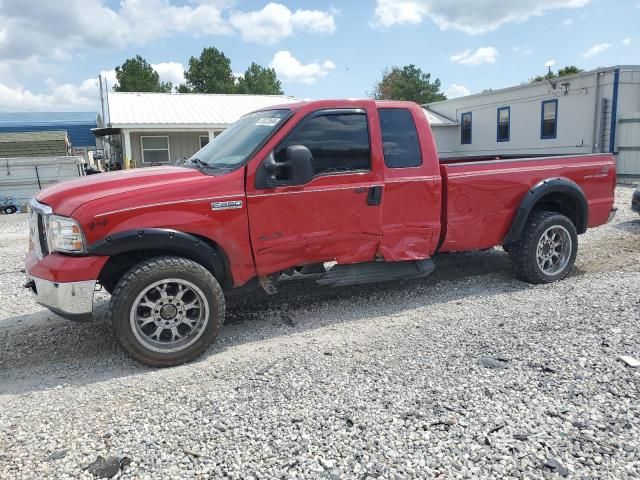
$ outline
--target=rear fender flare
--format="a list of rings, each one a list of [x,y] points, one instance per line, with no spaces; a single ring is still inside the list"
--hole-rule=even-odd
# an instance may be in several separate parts
[[[504,244],[516,241],[519,239],[526,225],[527,219],[538,203],[545,197],[550,194],[556,193],[565,195],[571,198],[574,202],[577,215],[576,228],[579,235],[586,231],[588,222],[588,205],[586,197],[583,191],[579,185],[571,180],[566,178],[557,177],[541,181],[532,187],[521,201],[509,231],[503,241]]]
[[[114,256],[126,253],[150,251],[156,250],[190,258],[199,263],[212,272],[219,281],[224,282],[226,273],[224,264],[220,254],[211,244],[194,235],[170,229],[160,228],[144,228],[144,229],[124,231],[110,235],[88,247],[88,255]]]

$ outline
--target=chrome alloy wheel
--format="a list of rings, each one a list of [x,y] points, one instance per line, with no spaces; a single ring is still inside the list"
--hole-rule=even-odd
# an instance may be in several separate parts
[[[137,297],[132,305],[130,313],[130,322],[132,330],[137,340],[147,348],[153,351],[165,353],[176,352],[187,348],[198,340],[204,331],[209,319],[209,308],[204,294],[197,286],[192,283],[182,279],[171,278],[158,281],[145,288]]]
[[[536,257],[538,266],[542,272],[548,275],[555,275],[564,270],[570,260],[572,251],[572,239],[567,229],[560,225],[554,225],[546,230],[539,239]]]

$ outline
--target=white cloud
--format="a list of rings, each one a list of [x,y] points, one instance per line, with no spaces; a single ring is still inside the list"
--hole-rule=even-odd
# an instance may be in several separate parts
[[[374,15],[374,26],[384,28],[401,24],[420,24],[427,18],[434,22],[441,30],[457,30],[473,35],[493,31],[505,24],[523,22],[534,16],[542,15],[549,11],[558,9],[579,8],[588,4],[591,0],[519,0],[507,1],[485,0],[377,0]]]
[[[294,82],[306,84],[314,84],[318,79],[327,75],[337,67],[331,60],[326,60],[321,63],[314,62],[307,64],[303,64],[298,60],[288,51],[278,51],[274,56],[272,61],[270,62],[269,67],[273,68],[281,79],[286,82]]]
[[[603,52],[610,48],[612,45],[609,43],[600,43],[602,44],[598,44],[594,45],[588,50],[581,55],[585,58],[590,58],[594,56],[598,55]]]
[[[145,44],[180,34],[196,37],[234,34],[237,30],[244,39],[264,43],[272,43],[297,32],[332,33],[336,30],[335,18],[339,12],[335,10],[324,11],[299,9],[294,12],[282,4],[270,3],[260,10],[245,12],[232,12],[233,0],[125,0],[110,3],[106,0],[64,0],[64,5],[50,0],[30,0],[26,2],[0,0],[0,61],[45,58],[49,60],[69,60],[80,51],[92,49],[115,49]]]
[[[18,111],[49,111],[98,110],[98,96],[97,79],[88,79],[78,85],[74,84],[56,84],[51,78],[45,81],[48,88],[47,93],[34,93],[21,85],[10,86],[0,82],[0,110],[9,112]]]
[[[629,46],[631,43],[631,38],[627,37],[628,38],[623,39],[621,43],[625,46]]]
[[[132,45],[141,45],[157,39],[180,33],[196,35],[228,34],[231,30],[222,17],[224,2],[200,0],[179,6],[172,4],[167,0],[122,0],[112,8],[103,0],[65,0],[63,9],[59,3],[48,0],[31,0],[26,4],[18,1],[0,2],[0,60],[40,57],[59,59],[69,59],[73,51],[90,48],[119,48]]]
[[[562,25],[566,26],[570,26],[573,25],[574,21],[572,18],[564,18],[566,19],[562,20]]]
[[[515,46],[514,48],[513,46],[513,51],[517,54],[524,56],[529,55],[531,54],[533,50],[531,48],[527,47],[525,47]]]
[[[491,47],[480,47],[474,52],[469,49],[450,56],[450,60],[455,63],[466,65],[478,65],[486,63],[494,64],[499,54],[496,48],[489,46]]]
[[[449,86],[444,92],[447,98],[450,99],[466,96],[471,94],[470,90],[464,85],[459,85],[454,83]]]
[[[335,29],[335,11],[303,10],[297,10],[293,12],[286,6],[276,3],[269,3],[261,10],[249,12],[241,12],[233,13],[230,18],[230,24],[239,31],[244,40],[272,45],[281,39],[292,35],[297,31],[304,31],[312,33],[333,33]]]
[[[151,65],[154,70],[159,74],[160,81],[165,82],[170,82],[176,87],[180,84],[185,83],[184,72],[184,67],[181,63],[177,62],[164,62],[160,63]]]
[[[44,93],[35,93],[18,83],[0,83],[0,111],[12,112],[17,111],[58,111],[91,110],[98,111],[99,105],[99,83],[98,74],[94,77],[86,79],[79,84],[71,83],[59,84],[51,78],[46,78],[44,82],[45,89]],[[175,82],[184,81],[182,64],[175,62],[166,62],[151,65],[159,73],[161,81],[170,81]],[[103,81],[110,92],[117,82],[115,69],[99,71]]]

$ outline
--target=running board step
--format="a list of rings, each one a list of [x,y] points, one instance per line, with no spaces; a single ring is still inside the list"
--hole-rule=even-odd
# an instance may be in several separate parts
[[[345,265],[336,265],[320,277],[317,281],[319,285],[336,287],[341,286],[355,285],[404,279],[425,277],[434,271],[435,265],[431,259],[424,259],[426,260],[395,262],[373,262]]]

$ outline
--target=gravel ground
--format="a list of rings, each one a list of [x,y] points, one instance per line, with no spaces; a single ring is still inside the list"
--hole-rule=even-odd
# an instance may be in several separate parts
[[[33,304],[22,286],[21,262],[26,246],[25,215],[0,217],[0,478],[92,478],[94,473],[126,478],[537,478],[640,478],[640,370],[626,366],[617,356],[640,357],[640,217],[629,210],[631,187],[617,188],[618,217],[612,223],[582,235],[576,268],[566,281],[547,286],[531,286],[512,279],[507,255],[500,249],[439,257],[436,272],[427,279],[337,290],[313,288],[312,281],[290,281],[274,296],[230,297],[228,320],[220,339],[199,362],[157,371],[136,365],[118,350],[109,327],[102,321],[86,325],[71,324]]]

